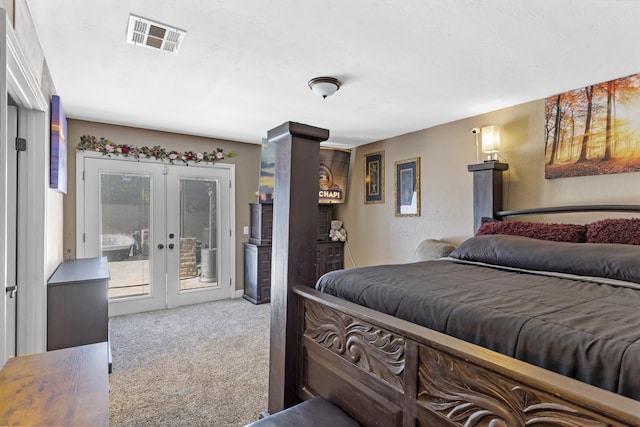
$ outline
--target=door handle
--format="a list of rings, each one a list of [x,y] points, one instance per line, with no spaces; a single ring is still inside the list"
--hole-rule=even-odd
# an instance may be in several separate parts
[[[169,249],[172,249],[176,246],[172,243],[170,243],[168,246]]]
[[[17,291],[17,286],[15,285],[11,285],[9,286],[5,286],[5,293],[7,293],[9,294],[9,298],[14,298],[15,295]]]
[[[162,244],[158,244],[157,248],[158,246],[158,250],[159,248],[160,250],[164,249],[164,245]]]

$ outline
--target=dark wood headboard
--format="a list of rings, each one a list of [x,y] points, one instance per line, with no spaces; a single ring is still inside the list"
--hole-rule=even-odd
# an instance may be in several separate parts
[[[567,206],[549,207],[514,210],[497,211],[494,216],[497,219],[501,219],[514,216],[534,215],[538,215],[562,213],[598,212],[640,212],[640,205],[585,205],[581,206]]]
[[[589,212],[640,212],[640,205],[631,205],[609,204],[573,206],[564,206],[535,208],[516,210],[503,210],[504,199],[503,194],[503,172],[509,169],[508,164],[495,161],[488,161],[478,164],[468,165],[468,171],[473,173],[473,200],[474,234],[481,227],[484,218],[492,218],[500,220],[510,217],[518,216]]]

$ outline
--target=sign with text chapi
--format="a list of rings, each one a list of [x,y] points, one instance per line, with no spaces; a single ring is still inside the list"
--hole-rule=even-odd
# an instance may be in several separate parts
[[[332,203],[344,203],[346,199],[346,189],[348,182],[348,177],[350,161],[350,150],[336,149],[321,147],[320,152],[319,177],[319,186],[318,193],[319,203],[325,204]],[[274,191],[275,161],[275,145],[270,143],[267,139],[263,139],[262,144],[260,175],[258,198],[260,203],[272,203],[275,196]]]
[[[350,161],[350,150],[321,148],[320,153],[319,178],[319,203],[345,203],[346,199],[346,190],[348,183],[348,177]]]

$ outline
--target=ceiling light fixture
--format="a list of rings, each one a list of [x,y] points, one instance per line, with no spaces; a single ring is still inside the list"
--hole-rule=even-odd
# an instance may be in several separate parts
[[[338,79],[331,77],[317,77],[310,80],[308,84],[311,90],[316,94],[325,98],[334,94],[340,87],[341,83]]]

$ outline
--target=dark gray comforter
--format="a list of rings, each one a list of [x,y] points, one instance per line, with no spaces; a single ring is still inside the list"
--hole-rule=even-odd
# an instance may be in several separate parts
[[[316,288],[339,297],[424,326],[640,401],[640,288],[631,283],[598,283],[595,278],[581,279],[549,276],[541,273],[503,270],[497,267],[467,264],[457,260],[440,260],[407,264],[365,267],[328,273],[319,279]],[[545,270],[550,266],[564,273],[595,276],[592,266],[605,276],[614,279],[634,280],[636,272],[640,272],[640,247],[611,245],[604,247],[594,244],[569,244],[537,241],[526,238],[494,235],[474,237],[451,254],[459,259],[495,263],[502,258],[511,268]],[[619,257],[611,254],[617,251],[621,253]]]

